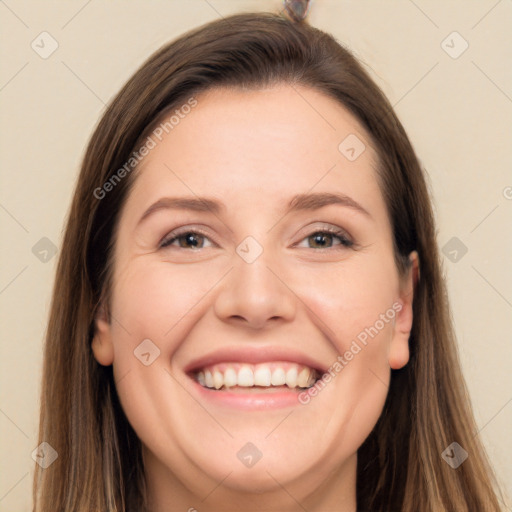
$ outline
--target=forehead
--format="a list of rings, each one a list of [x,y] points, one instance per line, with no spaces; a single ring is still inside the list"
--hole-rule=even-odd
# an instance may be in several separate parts
[[[247,199],[268,209],[282,205],[283,198],[306,192],[338,191],[376,202],[380,193],[376,178],[377,156],[370,139],[361,125],[342,104],[320,92],[306,87],[284,84],[267,89],[249,90],[223,88],[210,90],[195,97],[197,103],[194,107],[181,110],[177,107],[171,124],[169,114],[151,135],[155,145],[139,166],[135,185],[129,201],[143,203],[156,199],[165,191],[177,195],[205,195],[218,198],[237,207],[247,203]]]

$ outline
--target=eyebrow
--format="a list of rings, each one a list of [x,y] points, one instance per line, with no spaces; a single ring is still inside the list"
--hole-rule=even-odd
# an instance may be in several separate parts
[[[371,214],[361,205],[356,201],[347,195],[335,193],[307,193],[295,195],[289,202],[284,215],[296,211],[316,210],[329,205],[338,205],[349,208],[366,216],[371,218]],[[216,199],[204,197],[165,197],[158,200],[154,203],[144,212],[139,221],[139,225],[145,219],[155,212],[164,209],[177,209],[202,212],[209,212],[217,215],[226,210],[226,206],[221,202]]]

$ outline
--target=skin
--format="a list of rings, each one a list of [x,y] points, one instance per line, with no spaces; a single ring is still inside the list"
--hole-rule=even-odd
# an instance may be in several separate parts
[[[389,389],[390,371],[408,363],[414,285],[418,270],[417,253],[411,253],[412,266],[407,276],[399,276],[393,257],[391,227],[376,175],[377,156],[364,129],[341,104],[313,89],[282,84],[263,91],[215,89],[197,96],[198,104],[146,157],[121,213],[116,240],[110,323],[104,307],[98,315],[92,349],[99,364],[113,366],[120,400],[128,419],[142,442],[152,511],[220,510],[275,511],[355,511],[357,451],[379,418]],[[242,411],[199,400],[182,368],[195,358],[215,349],[242,344],[253,347],[279,346],[303,352],[330,368],[363,330],[376,322],[395,302],[402,308],[307,405],[264,411]],[[307,192],[336,192],[348,195],[368,211],[369,217],[346,206],[335,205],[284,214],[285,206],[293,195]],[[148,207],[164,196],[206,196],[223,202],[226,208],[218,213],[160,209],[138,223]],[[171,247],[158,247],[163,238],[178,227],[202,228],[207,238],[199,237],[199,250],[175,240]],[[347,248],[328,235],[323,249],[309,236],[327,227],[343,228],[356,244]],[[367,148],[355,161],[349,161],[337,148],[349,134],[355,134]],[[261,245],[263,253],[250,265],[236,253],[236,247],[249,235]],[[160,355],[147,367],[134,356],[134,349],[147,338],[160,349]],[[237,451],[251,441],[264,456],[250,469],[238,460]]]

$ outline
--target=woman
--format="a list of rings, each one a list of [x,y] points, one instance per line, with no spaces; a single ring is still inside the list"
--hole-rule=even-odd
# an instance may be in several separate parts
[[[72,204],[59,263],[45,350],[40,436],[59,455],[53,463],[37,470],[34,483],[35,510],[202,511],[233,510],[326,511],[499,511],[494,480],[476,430],[459,365],[436,243],[433,213],[423,174],[409,140],[389,103],[354,58],[330,36],[311,27],[270,14],[243,14],[212,22],[180,38],[154,54],[127,83],[104,114],[88,146]]]

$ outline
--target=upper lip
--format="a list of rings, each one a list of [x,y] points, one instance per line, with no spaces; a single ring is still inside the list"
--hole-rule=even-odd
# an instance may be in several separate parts
[[[185,366],[184,371],[187,373],[196,372],[205,367],[224,362],[233,362],[255,364],[276,361],[284,361],[291,362],[307,366],[316,370],[323,374],[328,370],[323,364],[313,358],[294,349],[272,346],[241,346],[229,346],[213,351],[193,360]]]

